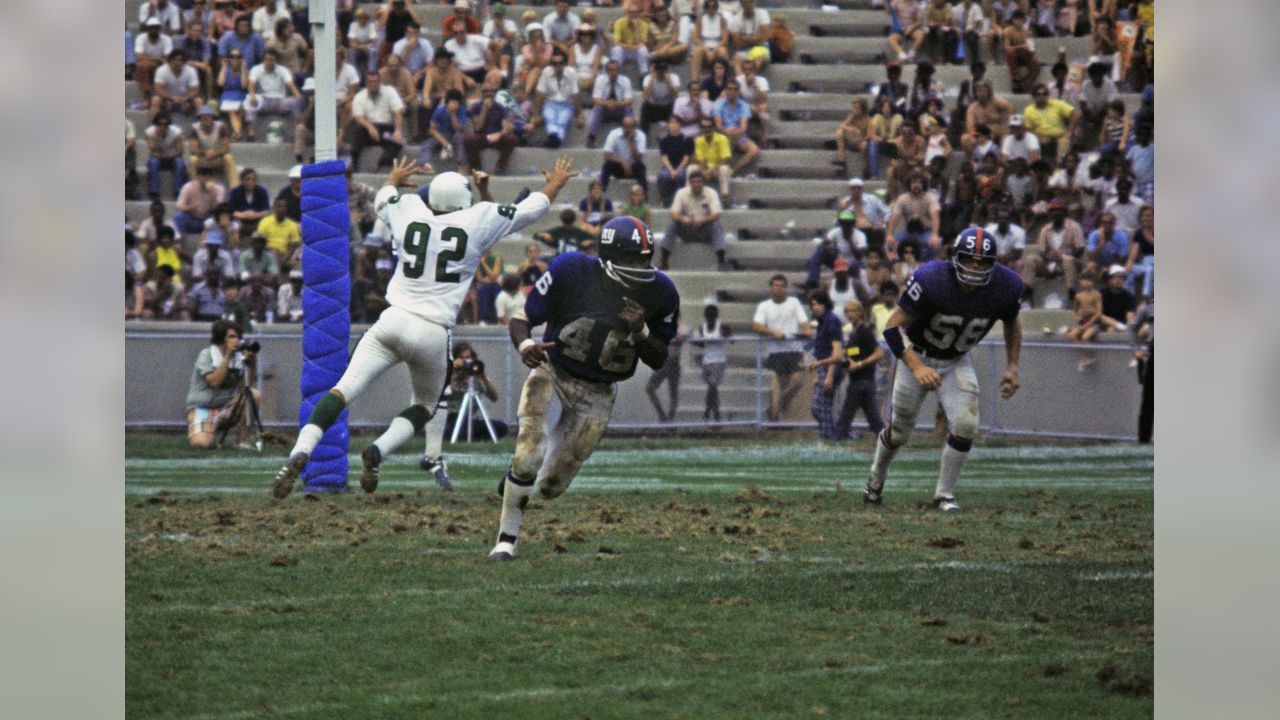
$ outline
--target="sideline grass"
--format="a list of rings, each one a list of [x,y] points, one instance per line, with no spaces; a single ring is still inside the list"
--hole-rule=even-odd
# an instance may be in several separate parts
[[[578,718],[835,718],[1148,717],[1152,714],[1152,459],[1149,449],[1108,445],[979,447],[958,490],[964,513],[944,518],[925,511],[936,474],[937,449],[921,446],[899,456],[882,510],[863,510],[856,489],[866,471],[867,453],[804,444],[616,440],[605,444],[565,496],[530,510],[516,563],[488,563],[500,503],[491,490],[507,461],[507,447],[451,455],[459,492],[439,493],[406,455],[390,459],[379,492],[272,503],[265,493],[280,457],[188,455],[175,449],[181,438],[132,438],[126,463],[127,708],[130,718]],[[832,489],[839,477],[851,491]]]

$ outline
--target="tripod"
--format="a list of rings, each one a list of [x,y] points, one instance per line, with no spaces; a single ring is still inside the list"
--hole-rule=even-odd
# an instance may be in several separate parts
[[[478,410],[491,441],[497,443],[497,437],[489,417],[475,388],[475,375],[468,376],[467,388],[460,402],[457,416],[450,440],[451,443],[456,443],[465,423],[467,442],[471,442],[473,429],[472,422],[472,413]]]
[[[236,396],[232,401],[228,417],[220,424],[216,445],[221,446],[230,430],[240,424],[247,407],[249,416],[256,429],[256,437],[255,446],[258,453],[263,451],[263,427],[260,417],[258,404],[252,392],[251,373],[245,372],[244,381],[239,388]]]

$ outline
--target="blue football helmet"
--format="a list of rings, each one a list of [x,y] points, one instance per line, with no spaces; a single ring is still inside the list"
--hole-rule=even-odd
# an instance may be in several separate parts
[[[599,242],[599,260],[608,276],[627,287],[632,287],[636,284],[653,281],[657,270],[651,266],[654,243],[652,232],[644,222],[632,216],[618,216],[608,221],[601,230]]]
[[[953,253],[951,261],[958,280],[963,283],[975,286],[985,286],[991,281],[997,256],[996,246],[993,238],[980,227],[971,227],[962,231],[953,243]],[[963,261],[977,261],[978,267],[969,267]]]

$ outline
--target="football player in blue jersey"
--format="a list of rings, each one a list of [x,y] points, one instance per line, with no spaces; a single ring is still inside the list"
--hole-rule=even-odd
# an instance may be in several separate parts
[[[1011,398],[1019,388],[1018,371],[1022,333],[1018,315],[1024,286],[1017,272],[996,263],[997,250],[994,239],[980,227],[970,227],[954,240],[952,259],[931,261],[917,268],[905,286],[899,304],[887,321],[883,337],[898,360],[892,387],[891,417],[887,427],[879,434],[873,463],[863,496],[865,504],[878,505],[882,500],[887,471],[895,453],[908,441],[926,393],[936,390],[951,426],[942,457],[932,506],[947,513],[960,510],[953,492],[979,424],[978,381],[967,353],[983,339],[996,320],[1001,321],[1006,347],[1006,369],[1000,381],[1002,398]]]
[[[554,499],[566,490],[583,463],[589,458],[607,426],[616,394],[614,384],[633,376],[639,360],[657,371],[663,366],[679,322],[679,296],[671,279],[651,266],[654,244],[652,233],[645,223],[627,215],[607,221],[599,235],[599,258],[573,251],[556,256],[529,294],[523,312],[509,320],[509,334],[525,365],[532,369],[525,382],[518,407],[519,430],[510,469],[498,485],[503,501],[498,540],[489,557],[500,561],[513,559],[523,512],[530,498]],[[554,424],[549,421],[553,398],[562,410]],[[546,323],[541,341],[532,338],[532,328]]]

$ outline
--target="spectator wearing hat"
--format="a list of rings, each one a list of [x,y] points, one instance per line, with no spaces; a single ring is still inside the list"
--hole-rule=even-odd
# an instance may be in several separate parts
[[[1025,258],[1021,274],[1029,297],[1039,288],[1041,279],[1061,275],[1069,289],[1075,288],[1081,259],[1085,249],[1085,240],[1082,228],[1077,221],[1068,217],[1066,205],[1058,198],[1049,203],[1050,221],[1041,228],[1037,242],[1031,253]]]
[[[233,49],[239,51],[246,66],[250,68],[255,67],[263,61],[265,56],[265,42],[261,35],[252,30],[250,16],[246,13],[236,16],[233,30],[225,32],[219,40],[218,46],[219,56],[224,58],[228,57]]]
[[[584,24],[576,30],[576,41],[571,46],[568,52],[570,63],[575,70],[579,83],[579,92],[592,92],[596,80],[600,74],[605,55],[602,45],[598,42],[596,29],[594,25]],[[579,125],[583,122],[580,118]]]
[[[861,177],[852,177],[847,182],[849,193],[838,201],[838,210],[851,210],[855,216],[856,227],[865,234],[868,246],[876,245],[883,247],[885,240],[885,229],[891,213],[890,209],[877,195],[865,191],[865,184]]]
[[[288,275],[287,282],[281,285],[277,293],[276,320],[280,322],[296,323],[302,321],[303,317],[302,295],[303,275],[301,269],[292,269]]]
[[[398,156],[404,143],[403,128],[404,103],[394,88],[382,84],[380,74],[368,73],[365,79],[365,87],[355,95],[352,104],[352,115],[347,138],[351,144],[351,166],[359,171],[359,159],[368,147],[377,146],[381,148],[381,155],[377,163],[377,168],[390,167],[394,158]]]
[[[188,165],[195,167],[205,166],[225,172],[227,186],[233,184],[237,180],[236,164],[230,150],[230,131],[222,121],[215,120],[213,111],[208,105],[202,105],[196,112],[197,121],[191,125],[188,136],[189,152]]]
[[[205,221],[211,217],[214,208],[225,200],[225,188],[212,179],[212,169],[206,166],[196,167],[196,178],[184,184],[178,193],[174,221],[181,231],[188,234],[197,234],[203,230]]]
[[[300,224],[302,218],[301,209],[301,194],[302,164],[292,166],[288,173],[288,185],[280,190],[275,197],[275,201],[284,200],[287,208],[286,216]]]
[[[1003,160],[1007,162],[1020,157],[1030,163],[1038,161],[1041,156],[1041,146],[1038,138],[1027,131],[1024,116],[1016,114],[1009,119],[1009,133],[1001,143],[1000,154]]]
[[[504,39],[508,41],[514,41],[519,34],[519,29],[516,22],[506,17],[508,7],[502,3],[495,3],[489,7],[490,18],[483,23],[480,34],[497,41]]]
[[[647,149],[647,139],[645,133],[636,127],[635,117],[623,117],[621,127],[613,129],[606,138],[603,146],[604,160],[600,173],[602,188],[607,191],[610,180],[614,177],[635,179],[646,194],[648,189],[647,172],[644,162],[644,154]]]
[[[718,264],[723,267],[725,263],[725,249],[724,232],[720,220],[722,209],[721,201],[716,191],[706,186],[706,178],[700,168],[691,167],[688,172],[688,181],[685,187],[676,192],[670,210],[671,220],[659,245],[659,269],[668,269],[670,253],[674,250],[677,239],[683,242],[710,242],[716,255]]]
[[[693,158],[693,141],[682,133],[680,119],[673,114],[668,120],[668,132],[659,142],[659,156],[661,164],[656,177],[660,202],[666,207],[670,207],[677,189],[684,186],[686,173]]]
[[[833,310],[843,324],[846,320],[846,303],[851,302],[858,304],[871,300],[866,278],[860,266],[855,262],[845,257],[839,257],[834,263],[832,267],[834,275],[827,289],[833,303]]]
[[[1137,303],[1132,293],[1126,288],[1127,274],[1122,264],[1116,264],[1107,268],[1106,285],[1101,289],[1103,321],[1109,331],[1123,331],[1132,325],[1137,308]]]
[[[163,65],[174,48],[172,40],[167,34],[162,33],[162,22],[155,17],[143,22],[143,32],[134,40],[135,66],[134,77],[142,93],[145,106],[149,109],[154,89],[153,80],[155,72]]]
[[[556,0],[553,11],[545,16],[541,23],[546,33],[547,40],[569,54],[578,31],[583,22],[579,16],[570,10],[570,2],[566,0]]]
[[[168,54],[166,63],[156,70],[154,77],[155,91],[151,98],[150,107],[152,117],[162,110],[172,113],[193,114],[199,104],[200,80],[197,71],[186,63],[185,54],[180,50],[173,50]]]
[[[858,219],[856,211],[849,206],[838,211],[835,225],[827,231],[825,237],[835,242],[842,257],[860,258],[868,246],[868,239],[866,234],[858,228],[857,223]],[[838,304],[835,311],[840,312],[840,308]]]
[[[219,274],[223,280],[230,282],[238,277],[237,258],[233,256],[233,252],[225,248],[225,237],[220,229],[215,228],[206,232],[201,246],[193,255],[191,271],[191,277],[198,280],[204,278],[212,266],[216,266]]]
[[[592,93],[593,108],[588,125],[587,147],[594,147],[599,128],[606,122],[621,122],[624,117],[631,117],[633,113],[631,105],[633,96],[632,86],[629,77],[620,75],[618,61],[610,59],[606,64],[605,72],[596,77]]]
[[[301,244],[300,229],[299,223],[288,216],[288,202],[282,198],[277,198],[273,204],[272,214],[259,221],[257,231],[266,238],[267,246],[282,261],[288,260],[296,247]]]
[[[178,188],[185,186],[188,180],[188,168],[183,156],[184,144],[182,131],[173,125],[168,113],[163,111],[156,114],[151,125],[143,132],[149,150],[148,167],[148,191],[152,198],[158,198],[161,193],[160,172],[165,171],[172,171],[174,175],[174,186]]]
[[[266,284],[274,286],[280,276],[280,269],[279,262],[275,253],[267,250],[267,239],[265,235],[255,232],[250,238],[248,247],[240,251],[238,261],[238,277],[243,281],[263,280]]]
[[[1039,82],[1032,90],[1033,102],[1024,108],[1023,116],[1027,129],[1037,137],[1044,157],[1055,163],[1061,154],[1065,154],[1069,149],[1069,136],[1075,131],[1081,116],[1075,108],[1064,101],[1050,98],[1047,86]]]
[[[541,75],[552,59],[555,46],[546,42],[544,28],[538,23],[531,23],[525,27],[525,41],[520,50],[520,57],[515,78],[511,88],[517,93],[523,92],[525,97],[534,96]]]
[[[650,23],[642,17],[636,0],[630,0],[624,3],[624,15],[616,20],[612,26],[612,36],[614,43],[610,56],[613,61],[617,62],[620,66],[628,62],[634,63],[642,75],[649,72]]]
[[[454,13],[445,18],[441,26],[442,35],[449,36],[458,22],[463,22],[467,34],[479,34],[481,30],[480,20],[472,14],[470,0],[457,0],[453,3]]]

